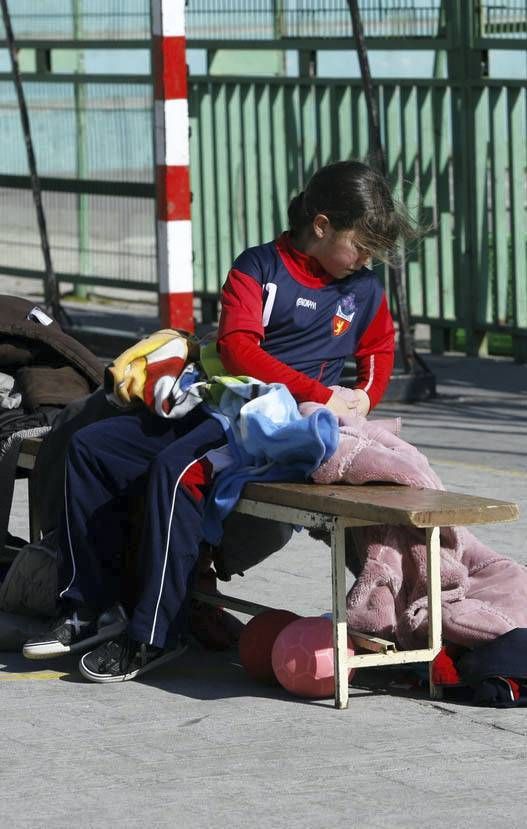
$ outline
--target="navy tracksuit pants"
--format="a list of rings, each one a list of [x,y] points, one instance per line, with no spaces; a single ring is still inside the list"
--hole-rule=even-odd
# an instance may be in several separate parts
[[[92,424],[78,431],[72,438],[66,459],[65,502],[60,528],[59,584],[60,596],[103,610],[118,601],[121,580],[119,556],[126,544],[128,527],[128,497],[144,495],[145,509],[143,534],[138,553],[140,593],[129,627],[129,634],[134,640],[164,647],[170,627],[174,633],[183,629],[188,595],[202,539],[203,498],[196,497],[196,489],[184,483],[208,451],[226,444],[225,435],[219,423],[199,407],[180,420],[160,419],[146,410]]]

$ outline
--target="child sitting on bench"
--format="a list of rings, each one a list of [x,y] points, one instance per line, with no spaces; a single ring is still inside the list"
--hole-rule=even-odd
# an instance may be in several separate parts
[[[97,683],[131,680],[184,651],[189,594],[202,540],[204,502],[227,440],[220,424],[199,405],[178,421],[158,417],[146,408],[118,418],[100,421],[78,431],[71,441],[67,455],[63,514],[59,526],[60,548],[59,563],[60,613],[47,634],[25,643],[24,655],[32,660],[83,651],[79,667],[83,676]],[[343,161],[321,168],[288,207],[290,229],[274,241],[248,249],[236,259],[223,288],[218,348],[222,363],[230,374],[251,376],[266,383],[284,383],[298,403],[312,401],[328,407],[335,415],[350,414],[350,409],[364,416],[380,401],[390,379],[394,357],[394,326],[381,283],[367,265],[373,257],[388,261],[395,256],[398,239],[415,237],[415,229],[403,208],[395,203],[383,178],[368,166],[356,161]],[[143,496],[146,514],[138,556],[140,594],[130,620],[119,605],[120,567],[117,552],[124,548],[127,498]],[[347,357],[356,359],[358,377],[352,403],[327,388],[337,383]]]

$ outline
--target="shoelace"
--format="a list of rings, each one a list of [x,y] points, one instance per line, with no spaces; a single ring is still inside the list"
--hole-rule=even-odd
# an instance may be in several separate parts
[[[81,633],[81,628],[85,626],[89,626],[90,622],[79,619],[77,613],[74,611],[71,618],[66,613],[56,618],[53,623],[51,629],[61,642],[67,643],[71,642],[75,636],[79,636]]]
[[[85,627],[90,625],[90,621],[84,621],[80,619],[76,611],[74,611],[71,618],[64,618],[63,624],[68,625],[74,628],[75,634],[78,635],[81,633],[81,628]]]

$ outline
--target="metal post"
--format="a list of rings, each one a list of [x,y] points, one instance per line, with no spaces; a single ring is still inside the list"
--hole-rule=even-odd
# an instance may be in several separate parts
[[[481,284],[483,277],[481,270],[481,246],[487,243],[487,239],[478,238],[475,189],[483,183],[477,181],[476,164],[476,143],[477,137],[474,92],[470,82],[481,77],[481,56],[474,48],[475,0],[444,0],[446,7],[446,18],[451,46],[447,53],[448,77],[452,90],[452,125],[454,178],[459,184],[455,193],[454,220],[455,268],[464,275],[460,285],[460,306],[457,317],[466,331],[466,353],[476,355],[485,349],[485,333],[478,324],[478,313],[483,303]]]
[[[353,35],[355,39],[366,101],[370,131],[370,141],[376,166],[383,176],[386,177],[386,163],[381,138],[379,114],[373,86],[361,17],[357,0],[347,0],[352,20]],[[399,324],[399,343],[404,370],[407,374],[415,371],[414,347],[411,332],[405,284],[400,267],[389,267],[389,278],[393,296],[394,296]]]
[[[3,19],[11,62],[15,88],[18,100],[20,115],[25,142],[34,203],[35,207],[45,268],[44,283],[44,294],[46,307],[58,321],[64,316],[60,303],[56,277],[53,269],[40,183],[37,171],[28,113],[20,73],[16,46],[7,4],[7,0],[0,0]]]
[[[274,39],[279,40],[284,36],[284,4],[283,0],[273,0]]]
[[[447,74],[447,67],[445,50],[436,49],[434,53],[433,76],[435,78],[445,78]],[[444,40],[447,38],[447,9],[445,0],[441,0],[438,12],[439,18],[437,36],[439,39]]]
[[[440,550],[440,527],[426,528],[427,573],[428,617],[428,645],[435,655],[440,651],[442,644],[442,620],[441,597]],[[437,699],[442,697],[441,689],[434,685],[432,679],[432,662],[429,662],[429,680],[430,696]]]
[[[86,119],[85,106],[86,96],[84,83],[76,82],[74,86],[74,96],[76,139],[76,171],[77,179],[82,179],[86,177],[87,163],[86,138]],[[89,196],[80,192],[77,196],[77,218],[79,269],[79,275],[89,274]],[[80,0],[72,0],[73,32],[73,39],[78,40],[80,36]],[[77,50],[75,72],[79,75],[84,74],[84,56],[82,50]],[[74,287],[74,295],[80,299],[87,299],[87,286],[78,282]]]
[[[299,72],[299,77],[304,78],[315,78],[317,74],[317,54],[316,50],[298,50]]]
[[[348,647],[346,609],[345,539],[345,525],[338,519],[334,519],[331,532],[332,586],[332,604],[334,656],[335,694],[335,707],[341,709],[348,708]]]
[[[193,268],[189,163],[189,122],[187,92],[187,71],[185,49],[185,0],[151,0],[152,22],[152,60],[154,91],[154,121],[155,143],[158,273],[159,283],[159,307],[162,326],[193,331]]]

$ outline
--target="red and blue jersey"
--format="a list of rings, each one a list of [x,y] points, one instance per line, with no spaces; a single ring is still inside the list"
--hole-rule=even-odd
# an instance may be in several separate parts
[[[389,380],[393,365],[394,329],[382,285],[373,272],[365,268],[339,281],[325,272],[317,261],[295,249],[286,232],[278,240],[246,250],[235,261],[224,286],[218,343],[223,361],[229,371],[248,374],[268,382],[284,382],[298,401],[327,402],[331,394],[327,387],[338,382],[346,359],[355,355],[358,376],[356,387],[365,389],[373,406],[380,400]]]

